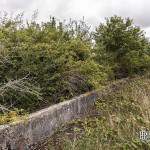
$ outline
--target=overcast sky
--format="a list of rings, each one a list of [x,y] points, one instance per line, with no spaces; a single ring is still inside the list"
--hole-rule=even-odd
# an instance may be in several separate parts
[[[39,11],[39,15],[38,19],[42,21],[46,21],[48,19],[50,15],[56,17],[61,20],[70,18],[79,20],[80,19],[84,16],[89,25],[92,25],[93,27],[97,25],[104,20],[105,17],[108,17],[116,14],[117,15],[125,17],[129,17],[134,19],[135,24],[141,26],[146,32],[148,37],[150,37],[150,0],[0,0],[0,10],[1,12],[6,11],[10,13],[16,13],[24,11],[25,13],[25,17],[30,19],[31,18],[31,14],[33,14],[33,11],[38,9]]]

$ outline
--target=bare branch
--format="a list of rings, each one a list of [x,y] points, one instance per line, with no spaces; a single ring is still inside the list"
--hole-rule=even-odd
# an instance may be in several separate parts
[[[7,111],[7,112],[11,111],[4,106],[0,104],[0,109],[3,113]]]
[[[0,86],[0,96],[3,97],[4,97],[4,95],[9,89],[10,91],[10,89],[15,91],[19,93],[20,94],[30,94],[35,96],[40,100],[42,100],[42,97],[40,91],[39,93],[40,89],[39,88],[34,86],[27,81],[29,81],[28,76],[28,75],[26,76],[25,77],[20,79],[14,80],[13,81],[11,80],[4,84]]]

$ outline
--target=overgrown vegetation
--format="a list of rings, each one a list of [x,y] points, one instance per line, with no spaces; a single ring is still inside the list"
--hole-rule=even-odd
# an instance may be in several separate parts
[[[21,110],[15,109],[12,111],[8,111],[7,113],[1,114],[0,115],[0,125],[6,124],[7,123],[11,123],[15,122],[16,123],[18,121],[25,120],[23,121],[27,120],[27,113],[23,111],[25,110],[19,109]]]
[[[142,141],[139,136],[141,130],[145,130],[150,131],[150,113],[149,109],[150,103],[149,98],[150,100],[150,92],[149,94],[150,86],[150,78],[143,77],[145,78],[137,78],[133,80],[128,80],[124,86],[120,87],[117,91],[110,94],[100,99],[96,102],[96,113],[88,117],[74,121],[70,123],[66,126],[61,128],[58,133],[53,136],[45,147],[49,148],[51,150],[55,149],[56,150],[71,150],[69,149],[76,150],[119,150],[142,150],[146,149],[146,150],[150,149],[150,145],[148,141]]]
[[[116,16],[109,18],[106,19],[106,23],[102,24],[101,23],[97,29],[96,27],[96,31],[94,35],[96,43],[96,60],[101,64],[102,64],[107,67],[111,67],[111,68],[113,72],[113,77],[120,78],[131,76],[137,74],[142,74],[150,69],[150,47],[149,42],[145,37],[145,33],[138,27],[134,25],[132,20],[128,18],[126,19]]]
[[[48,22],[37,23],[35,18],[37,14],[35,13],[32,20],[24,23],[22,14],[20,14],[14,18],[10,18],[6,15],[2,16],[0,22],[0,105],[0,109],[2,113],[8,112],[8,110],[14,110],[14,108],[23,109],[27,112],[32,112],[55,103],[66,100],[76,95],[99,88],[107,84],[107,82],[115,79],[132,76],[136,74],[143,74],[150,70],[150,46],[149,42],[145,37],[144,33],[140,28],[133,25],[132,20],[114,16],[110,18],[107,18],[106,23],[101,24],[94,32],[90,32],[89,28],[84,21],[71,21],[68,23],[57,22],[55,18],[51,17]]]

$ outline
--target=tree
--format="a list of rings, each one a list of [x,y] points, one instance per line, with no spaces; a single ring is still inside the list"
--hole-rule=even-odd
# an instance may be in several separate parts
[[[41,24],[37,23],[34,16],[32,21],[27,22],[27,24],[19,23],[12,19],[5,19],[6,21],[0,24],[0,47],[1,45],[0,54],[0,88],[3,87],[8,90],[1,96],[0,92],[0,104],[9,107],[11,102],[13,102],[13,106],[18,108],[22,108],[28,111],[34,111],[38,109],[42,108],[48,105],[52,104],[68,99],[72,97],[99,87],[106,80],[107,76],[104,71],[105,69],[100,65],[93,60],[91,51],[92,45],[89,28],[82,20],[82,22],[72,21],[68,24],[62,23],[57,22],[55,18],[53,17],[47,22]],[[22,81],[12,85],[13,88],[4,85],[11,85],[17,81]],[[19,80],[27,76],[28,74],[28,80]],[[19,88],[25,93],[23,95],[19,90],[15,90]],[[38,89],[34,88],[38,86]]]
[[[94,36],[96,43],[95,53],[97,54],[96,58],[99,63],[103,63],[108,66],[112,68],[113,72],[117,78],[125,77],[136,73],[141,73],[150,68],[150,46],[148,41],[145,37],[144,32],[138,27],[134,25],[132,20],[128,18],[126,19],[116,16],[111,17],[106,19],[106,23],[100,24],[98,28],[96,28],[96,33],[95,31]]]

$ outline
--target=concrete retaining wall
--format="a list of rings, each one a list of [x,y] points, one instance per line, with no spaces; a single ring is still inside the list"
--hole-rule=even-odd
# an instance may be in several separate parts
[[[5,149],[12,150],[26,150],[30,149],[29,147],[34,144],[51,136],[54,132],[61,124],[76,118],[80,115],[82,114],[83,115],[88,112],[92,105],[93,106],[95,101],[100,97],[101,97],[106,94],[109,94],[113,90],[117,90],[117,86],[111,85],[112,86],[100,91],[96,91],[84,94],[67,101],[51,106],[50,107],[37,112],[30,115],[28,119],[23,121],[18,122],[6,125],[1,125],[0,128],[0,149],[3,150],[7,150]]]

